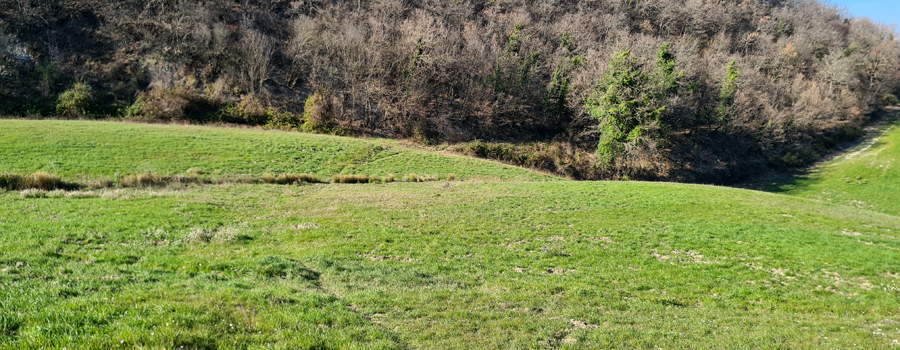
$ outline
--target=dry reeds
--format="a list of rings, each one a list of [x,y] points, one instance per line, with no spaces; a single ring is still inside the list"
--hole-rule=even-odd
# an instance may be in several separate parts
[[[58,176],[44,172],[36,172],[26,176],[14,174],[0,174],[0,188],[11,190],[18,190],[37,189],[47,191],[62,189],[73,189],[79,186],[62,181]]]
[[[332,183],[351,184],[358,184],[374,182],[373,180],[377,179],[377,177],[370,177],[366,175],[332,175]]]
[[[405,182],[421,182],[436,181],[437,179],[436,177],[432,176],[427,176],[419,175],[412,173],[404,177],[403,180]]]
[[[267,173],[262,175],[260,179],[263,183],[272,184],[276,183],[277,179],[277,176],[273,174]]]
[[[290,174],[282,173],[275,178],[275,183],[280,184],[287,184],[310,183],[318,183],[322,182],[316,175],[310,174]]]
[[[319,179],[317,175],[311,174],[291,174],[283,173],[277,176],[273,174],[266,173],[261,176],[260,179],[263,183],[272,184],[280,184],[285,185],[305,183],[322,183],[323,181]]]
[[[65,187],[63,183],[59,177],[45,172],[36,172],[31,175],[30,179],[33,187],[45,190],[53,190]]]
[[[151,173],[140,173],[142,174],[137,174],[123,177],[118,183],[123,187],[147,187],[159,185],[164,184],[161,178]]]
[[[187,176],[179,175],[166,175],[162,176],[151,173],[142,173],[138,174],[126,176],[119,180],[119,186],[128,188],[139,187],[172,186],[181,186],[189,184],[208,183],[213,183],[211,179],[202,177],[198,177],[194,175]]]
[[[210,178],[197,171],[189,171],[190,175],[158,175],[151,173],[142,173],[124,176],[117,181],[102,178],[96,179],[83,178],[77,182],[68,182],[61,180],[58,176],[44,172],[36,172],[29,175],[7,174],[0,174],[0,189],[13,190],[34,190],[43,192],[29,192],[22,195],[29,198],[34,197],[48,197],[44,192],[63,190],[95,190],[118,187],[123,188],[140,188],[165,186],[175,188],[190,184],[262,183],[286,185],[308,183],[329,183],[313,174],[264,174],[258,178],[248,175],[243,176]],[[383,177],[373,175],[333,175],[330,183],[345,184],[388,183],[397,181],[412,182],[434,181],[439,179],[433,176],[422,176],[414,174],[410,174],[398,180],[393,173]],[[445,178],[452,181],[456,178],[452,173]]]

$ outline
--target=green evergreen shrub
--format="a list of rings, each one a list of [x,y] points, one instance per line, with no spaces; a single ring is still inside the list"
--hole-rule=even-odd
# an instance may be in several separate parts
[[[56,111],[58,115],[69,118],[84,118],[89,116],[89,111],[94,100],[93,91],[89,85],[82,83],[77,83],[59,95],[56,107]]]

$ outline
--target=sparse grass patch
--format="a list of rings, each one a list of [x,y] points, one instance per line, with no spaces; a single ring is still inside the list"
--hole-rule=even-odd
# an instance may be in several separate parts
[[[415,174],[409,174],[406,176],[404,176],[403,181],[406,182],[419,182],[424,181],[424,179]]]
[[[246,240],[251,238],[248,234],[248,223],[241,223],[243,224],[225,226],[214,230],[198,228],[191,229],[187,235],[183,238],[183,242],[187,244],[229,243],[238,240]]]
[[[319,274],[309,269],[300,262],[296,260],[272,256],[267,256],[259,261],[256,268],[256,272],[260,275],[266,278],[298,278],[309,281],[315,281],[319,278]]]
[[[278,177],[274,174],[266,173],[261,176],[260,180],[264,183],[271,184],[275,184],[277,180]]]
[[[402,181],[405,182],[425,182],[438,181],[439,177],[431,175],[419,175],[412,173],[409,174],[403,177]]]

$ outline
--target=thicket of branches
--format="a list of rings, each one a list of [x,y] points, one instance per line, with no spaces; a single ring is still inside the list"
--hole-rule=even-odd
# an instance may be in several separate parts
[[[893,101],[900,85],[900,48],[891,28],[811,0],[354,0],[208,0],[203,2],[182,0],[0,0],[0,107],[6,115],[120,116],[147,120],[265,124],[316,131],[412,138],[425,142],[503,141],[517,143],[542,142],[567,145],[559,158],[578,158],[578,177],[605,178],[622,176],[722,182],[768,166],[799,165],[814,159],[819,149],[856,134],[871,112]]]

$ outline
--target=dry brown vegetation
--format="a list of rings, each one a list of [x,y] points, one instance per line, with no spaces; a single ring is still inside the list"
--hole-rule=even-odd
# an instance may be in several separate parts
[[[283,173],[279,175],[263,174],[257,178],[249,175],[213,177],[200,174],[178,175],[159,175],[152,173],[141,173],[123,176],[115,180],[102,178],[83,178],[77,181],[65,181],[56,175],[44,172],[36,172],[29,175],[23,175],[7,173],[0,173],[0,190],[74,191],[84,189],[131,188],[144,188],[157,187],[180,188],[191,185],[249,183],[259,183],[285,185],[320,184],[353,184],[386,183],[398,181],[392,173],[382,178],[374,175],[355,174],[343,175],[332,175],[331,181],[323,180],[314,174],[289,174]],[[418,182],[437,181],[441,177],[410,174],[401,179],[405,182]],[[456,180],[456,175],[449,174],[443,178],[449,181]]]
[[[36,172],[29,175],[7,174],[0,174],[0,189],[13,190],[37,189],[46,191],[77,188],[78,185],[60,180],[58,176],[44,172]]]
[[[795,166],[811,161],[825,148],[855,135],[872,111],[895,101],[900,81],[900,51],[893,28],[851,15],[815,0],[678,0],[636,1],[614,0],[460,1],[414,0],[206,1],[0,0],[0,113],[25,116],[54,115],[58,109],[76,118],[115,116],[147,120],[239,123],[315,131],[411,138],[423,142],[463,142],[482,140],[519,143],[552,142],[542,147],[564,149],[532,152],[563,155],[561,159],[534,158],[536,166],[582,178],[657,178],[692,181],[729,181],[769,166]],[[675,89],[653,105],[665,107],[658,119],[643,127],[656,135],[625,146],[614,166],[600,166],[579,154],[595,152],[601,131],[586,106],[616,54],[629,49],[638,69],[652,76],[658,49],[668,41],[677,72],[684,71]],[[724,94],[730,61],[738,72],[731,95]]]

